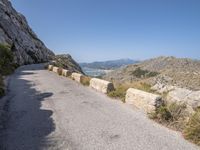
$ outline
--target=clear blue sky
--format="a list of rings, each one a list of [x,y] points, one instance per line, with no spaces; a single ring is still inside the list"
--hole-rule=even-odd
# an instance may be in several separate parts
[[[89,62],[99,60],[105,60],[122,58],[143,59],[164,55],[171,55],[179,57],[187,57],[200,59],[200,0],[11,0],[16,10],[24,14],[33,30],[34,30],[40,39],[45,43],[47,47],[51,49],[56,53],[70,53],[78,62]]]

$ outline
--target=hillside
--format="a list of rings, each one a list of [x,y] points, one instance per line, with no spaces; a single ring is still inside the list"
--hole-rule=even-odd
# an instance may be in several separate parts
[[[56,55],[53,62],[54,62],[53,65],[60,67],[61,67],[68,70],[72,72],[78,72],[84,74],[81,68],[77,62],[70,56],[72,55],[67,54],[64,54],[60,55]]]
[[[139,82],[144,82],[149,84],[152,86],[156,84],[160,84],[162,86],[168,85],[172,85],[180,87],[184,87],[193,90],[200,90],[200,61],[196,60],[188,59],[184,58],[166,57],[159,57],[152,59],[148,60],[132,65],[127,66],[114,71],[104,76],[105,79],[111,80],[117,84],[118,83],[123,83],[128,82],[126,83]]]
[[[119,59],[117,60],[101,61],[97,62],[87,63],[80,63],[80,65],[83,69],[85,67],[95,69],[103,69],[107,70],[119,68],[119,67],[135,63],[139,61],[137,61],[130,59]]]
[[[11,46],[11,51],[13,52],[14,56],[14,62],[18,64],[19,65],[35,63],[47,62],[47,61],[51,60],[54,55],[55,54],[44,45],[44,44],[31,29],[28,24],[25,17],[21,14],[16,11],[12,6],[10,1],[6,0],[0,0],[0,43],[2,44],[6,44]]]
[[[4,88],[3,77],[12,73],[15,69],[17,67],[21,65],[49,62],[49,61],[54,60],[55,64],[64,68],[77,72],[82,72],[80,67],[73,59],[70,55],[61,55],[55,56],[53,52],[47,48],[44,44],[31,29],[28,24],[25,17],[21,14],[16,11],[12,6],[11,2],[7,0],[0,0],[0,98],[4,93]]]

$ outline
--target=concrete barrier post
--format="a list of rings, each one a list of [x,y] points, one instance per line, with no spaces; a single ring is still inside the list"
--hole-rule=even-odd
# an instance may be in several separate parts
[[[56,73],[58,73],[58,69],[60,68],[54,66],[52,71]]]
[[[55,66],[52,65],[48,65],[48,69],[49,71],[53,71],[53,67]]]
[[[66,77],[71,76],[71,72],[69,70],[63,69],[62,71],[62,75]]]
[[[109,92],[114,90],[114,87],[112,83],[107,81],[95,78],[92,78],[90,81],[90,87],[91,87],[95,89],[96,89],[96,90],[106,94],[109,93]]]
[[[76,73],[72,73],[71,75],[72,79],[78,82],[81,82],[83,80],[84,76],[83,74]]]
[[[127,91],[126,96],[126,100],[125,98],[126,103],[134,106],[142,110],[147,113],[151,113],[156,111],[156,107],[157,109],[163,102],[161,96],[146,92],[132,88],[129,88]]]

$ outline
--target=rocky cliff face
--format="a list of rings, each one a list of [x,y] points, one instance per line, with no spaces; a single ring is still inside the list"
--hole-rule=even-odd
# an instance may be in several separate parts
[[[69,70],[71,72],[76,72],[84,74],[81,68],[77,62],[70,56],[72,55],[67,54],[64,54],[60,55],[56,55],[52,64],[58,67],[59,67]]]
[[[33,63],[37,63],[44,62],[48,61],[54,57],[54,53],[48,49],[32,30],[29,26],[24,16],[16,11],[12,6],[10,1],[6,0],[0,0],[0,43],[7,44],[11,45],[11,49],[14,54],[14,62],[20,65]]]

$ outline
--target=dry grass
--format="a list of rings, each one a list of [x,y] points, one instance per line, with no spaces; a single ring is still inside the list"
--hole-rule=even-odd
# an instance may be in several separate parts
[[[119,85],[116,89],[115,87],[115,90],[108,93],[109,98],[110,97],[119,99],[123,102],[125,102],[126,91],[128,90],[128,87],[123,85]]]
[[[148,84],[140,82],[136,82],[132,83],[128,83],[120,84],[115,84],[115,90],[108,93],[108,96],[114,98],[121,99],[124,103],[125,101],[126,92],[129,88],[133,88],[138,89],[144,91],[153,93],[152,89],[151,91],[151,86]]]
[[[60,75],[61,76],[62,75],[62,71],[63,69],[59,67],[57,72],[59,76]]]
[[[81,84],[85,86],[89,86],[91,78],[87,76],[84,76],[81,80]]]
[[[200,146],[200,109],[198,109],[190,118],[183,132],[185,138],[190,141]]]
[[[184,104],[170,103],[172,104],[166,104],[157,109],[156,112],[149,115],[150,118],[166,126],[179,131],[182,132],[185,138],[186,139],[200,146],[200,109],[197,109],[193,115],[189,114],[187,110],[186,109],[186,105]]]
[[[157,109],[155,113],[149,114],[150,118],[155,120],[160,123],[165,125],[171,128],[181,131],[184,129],[187,122],[187,117],[188,119],[189,115],[186,110],[186,105],[184,104],[171,103],[169,104],[164,104],[158,108]]]

